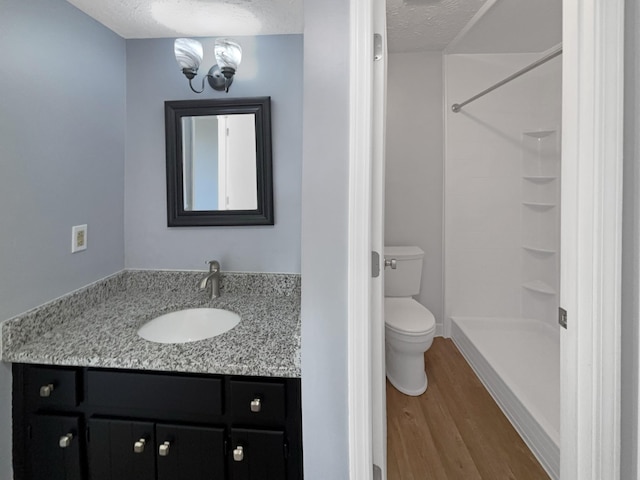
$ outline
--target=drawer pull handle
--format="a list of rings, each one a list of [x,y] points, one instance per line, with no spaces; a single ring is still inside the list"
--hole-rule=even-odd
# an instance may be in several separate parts
[[[251,401],[250,406],[251,412],[257,413],[261,411],[261,399],[259,398],[255,398],[255,399]]]
[[[244,457],[244,451],[242,446],[237,446],[233,451],[233,460],[237,462],[239,462],[243,461]]]
[[[165,457],[169,455],[170,446],[170,442],[166,441],[161,445],[159,447],[159,452],[158,450],[159,455]]]
[[[139,440],[134,443],[134,453],[143,453],[145,448],[146,441],[145,438],[140,438]]]
[[[62,448],[68,448],[70,445],[73,438],[73,433],[69,433],[65,435],[60,437],[59,442],[59,447]]]
[[[54,390],[54,385],[52,384],[48,384],[40,387],[39,393],[40,397],[50,397],[51,394]]]

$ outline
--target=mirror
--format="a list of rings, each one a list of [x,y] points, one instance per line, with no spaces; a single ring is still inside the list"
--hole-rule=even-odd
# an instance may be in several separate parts
[[[211,226],[274,225],[272,185],[270,103],[270,97],[257,97],[219,100],[165,101],[165,123],[167,175],[167,202],[168,226]]]

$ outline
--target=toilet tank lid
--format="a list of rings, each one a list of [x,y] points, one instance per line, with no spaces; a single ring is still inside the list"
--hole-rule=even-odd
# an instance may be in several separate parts
[[[407,259],[415,259],[420,258],[424,256],[423,250],[416,246],[385,246],[384,251],[384,257],[391,257]]]

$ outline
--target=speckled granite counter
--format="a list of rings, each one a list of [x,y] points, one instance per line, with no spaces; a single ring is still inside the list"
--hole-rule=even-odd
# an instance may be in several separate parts
[[[125,271],[9,320],[2,325],[2,360],[9,362],[139,369],[165,371],[289,377],[300,377],[300,279],[299,275],[222,273],[220,298],[210,301],[207,294],[196,287],[205,272],[171,272]],[[165,313],[192,307],[212,307],[226,309],[240,314],[241,322],[231,330],[214,338],[182,344],[162,344],[146,341],[137,335],[137,329],[148,320]]]

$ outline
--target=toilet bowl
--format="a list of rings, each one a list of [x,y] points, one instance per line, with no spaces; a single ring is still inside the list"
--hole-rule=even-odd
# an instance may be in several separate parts
[[[385,335],[386,375],[392,385],[401,392],[407,395],[415,396],[420,395],[426,391],[428,384],[424,361],[424,354],[431,346],[435,332],[435,319],[431,312],[412,298],[385,298]]]
[[[385,247],[385,259],[396,259],[397,269],[385,274],[385,296],[384,303],[385,325],[385,347],[386,375],[392,385],[403,394],[414,396],[420,395],[426,391],[428,384],[424,361],[424,354],[432,344],[435,333],[435,318],[428,309],[411,297],[419,292],[422,267],[422,260],[424,253],[417,247]]]

